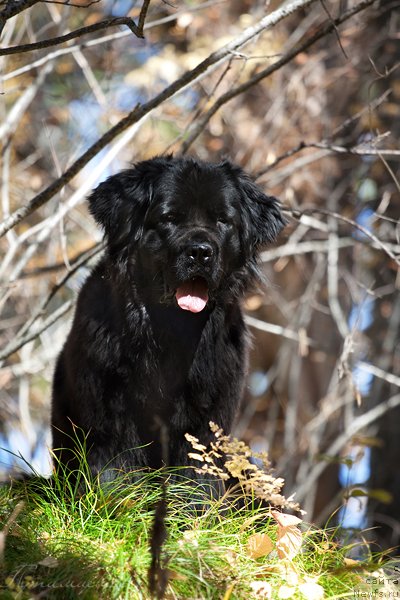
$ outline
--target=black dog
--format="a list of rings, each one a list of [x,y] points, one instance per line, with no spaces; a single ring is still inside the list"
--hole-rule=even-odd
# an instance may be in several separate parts
[[[189,466],[189,445],[183,436],[188,431],[207,445],[211,438],[209,421],[213,421],[229,433],[243,391],[247,351],[247,336],[240,305],[245,292],[258,278],[257,251],[261,245],[274,240],[284,224],[276,198],[266,196],[240,168],[228,162],[214,165],[189,158],[161,157],[139,163],[136,167],[111,177],[97,188],[89,198],[91,213],[104,229],[108,248],[80,291],[72,329],[57,362],[54,379],[52,417],[54,450],[62,464],[75,469],[74,438],[79,430],[85,433],[89,468],[104,481],[111,480],[120,469],[124,472],[142,467],[158,468],[166,463],[173,466]],[[166,432],[166,443],[161,443],[161,432]]]

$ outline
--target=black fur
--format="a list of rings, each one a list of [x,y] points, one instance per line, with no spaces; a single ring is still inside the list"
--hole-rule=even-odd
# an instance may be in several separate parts
[[[240,305],[243,295],[258,278],[257,253],[260,246],[275,239],[284,224],[277,200],[265,195],[240,168],[226,161],[215,165],[188,158],[160,157],[140,163],[100,184],[89,199],[91,213],[104,230],[108,249],[81,289],[71,331],[57,362],[54,379],[52,408],[53,446],[62,463],[74,467],[73,450],[74,425],[85,433],[90,469],[105,481],[113,478],[116,470],[128,471],[140,467],[158,468],[163,464],[186,466],[190,464],[185,433],[192,433],[206,445],[211,438],[208,421],[213,421],[229,433],[243,390],[247,351],[247,336]],[[209,291],[207,305],[197,313],[179,307],[174,293],[191,280]],[[167,444],[160,443],[161,431],[166,432]]]

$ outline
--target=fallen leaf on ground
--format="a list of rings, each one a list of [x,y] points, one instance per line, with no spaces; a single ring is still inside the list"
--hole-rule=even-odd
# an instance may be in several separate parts
[[[285,600],[292,597],[296,592],[297,588],[295,587],[283,585],[279,588],[278,593],[278,597],[283,600]]]
[[[271,514],[278,524],[278,538],[276,543],[276,547],[279,558],[291,560],[297,555],[301,547],[303,539],[301,531],[298,529],[297,525],[302,522],[299,518],[292,515],[289,515],[272,510]]]
[[[267,534],[258,533],[249,537],[247,544],[247,554],[252,558],[259,558],[268,555],[272,551],[273,547],[273,543]]]
[[[272,587],[270,583],[263,581],[256,581],[250,583],[250,586],[256,598],[267,599],[267,600],[271,598],[272,598]]]
[[[324,596],[324,590],[322,586],[314,582],[307,582],[300,585],[299,589],[303,596],[308,600],[321,600]]]

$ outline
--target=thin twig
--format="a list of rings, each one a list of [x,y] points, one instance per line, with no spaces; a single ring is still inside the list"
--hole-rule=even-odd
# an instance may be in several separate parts
[[[190,85],[204,77],[210,70],[215,68],[231,57],[231,51],[242,47],[262,32],[273,27],[282,20],[295,12],[308,6],[317,0],[295,0],[288,5],[280,8],[263,18],[256,24],[248,28],[239,36],[218,50],[212,53],[195,68],[185,72],[180,78],[168,86],[159,94],[143,105],[139,104],[126,116],[100,138],[85,152],[56,180],[27,203],[9,216],[0,226],[0,237],[4,236],[8,231],[48,201],[82,170],[85,165],[116,137],[129,127],[137,122],[167,100],[180,93]],[[364,7],[370,5],[373,0],[366,0],[360,4]]]
[[[365,413],[355,418],[346,431],[339,435],[324,453],[328,456],[333,457],[337,457],[340,452],[351,439],[358,433],[369,425],[375,422],[385,414],[390,411],[400,406],[400,394],[398,394],[379,404]],[[308,491],[311,485],[315,483],[330,463],[321,461],[312,467],[305,478],[303,476],[302,481],[296,491],[296,500],[301,503]]]
[[[265,321],[246,315],[245,317],[245,321],[249,326],[268,333],[286,338],[287,339],[301,343],[306,343],[307,345],[314,346],[318,345],[317,342],[307,336],[302,336],[301,333],[291,330],[291,329],[274,324],[265,322]]]
[[[264,69],[242,84],[233,88],[219,97],[199,121],[194,129],[182,145],[181,151],[184,155],[193,143],[202,132],[214,114],[225,104],[237,96],[247,91],[252,87],[271,75],[289,62],[295,57],[309,48],[322,38],[332,32],[334,28],[352,17],[359,12],[373,4],[375,0],[364,0],[345,12],[333,22],[327,23],[316,33],[302,43],[296,46],[286,53],[281,59]]]
[[[30,7],[39,2],[41,0],[18,0],[20,1],[8,2],[4,9],[0,13],[0,36],[2,32],[6,23],[10,18],[15,16]]]
[[[23,115],[33,100],[40,89],[46,77],[53,68],[53,64],[46,64],[39,72],[37,76],[30,86],[29,86],[15,103],[13,107],[9,112],[6,118],[0,128],[0,139],[4,143],[5,140],[14,133]]]
[[[46,55],[26,65],[8,73],[0,77],[0,83],[22,75],[31,70],[36,69],[46,63],[52,61],[61,56],[72,53],[76,50],[81,50],[85,48],[89,48],[123,38],[130,35],[131,31],[121,31],[116,33],[105,35],[101,37],[84,42],[72,45],[66,48],[46,53]],[[194,7],[188,7],[165,17],[146,23],[144,27],[144,31],[175,21],[183,14],[197,12],[216,4],[225,2],[228,0],[211,0]]]
[[[43,315],[46,308],[58,291],[63,288],[69,279],[84,265],[105,248],[104,243],[95,244],[95,247],[84,253],[79,258],[76,262],[72,264],[70,269],[62,278],[62,279],[53,286],[49,293],[40,306],[35,312],[32,317],[28,320],[17,334],[15,342],[20,338],[24,338],[26,333],[39,318]],[[0,353],[0,358],[5,358],[1,355]]]
[[[116,26],[126,25],[136,37],[140,38],[144,37],[142,30],[140,30],[131,17],[114,17],[75,30],[67,34],[33,43],[14,46],[7,48],[0,48],[0,56],[26,53],[31,51],[43,49],[62,44],[78,37],[89,34]]]
[[[336,212],[316,207],[309,208],[305,208],[300,210],[296,209],[290,209],[286,212],[290,212],[295,218],[300,218],[305,215],[321,214],[344,222],[350,225],[354,228],[362,232],[366,236],[375,242],[375,244],[389,256],[394,262],[400,266],[400,257],[395,255],[387,244],[383,242],[375,235],[370,231],[355,221]]]
[[[363,361],[357,361],[357,367],[393,385],[400,387],[400,377],[386,371],[376,366],[370,364]]]
[[[144,32],[143,34],[145,23],[145,21],[150,3],[151,0],[144,0],[139,15],[137,29],[139,33],[139,37],[144,38]]]
[[[16,352],[29,342],[35,339],[69,311],[74,305],[73,301],[69,300],[56,310],[39,326],[24,336],[16,339],[9,343],[6,347],[0,354],[0,360],[1,362]],[[0,367],[3,364],[0,362]]]
[[[144,120],[130,127],[108,150],[105,155],[97,165],[91,171],[85,179],[83,183],[68,200],[60,205],[58,211],[19,236],[16,242],[9,250],[3,260],[0,270],[0,274],[4,274],[11,263],[19,247],[31,237],[35,233],[39,231],[36,241],[30,243],[25,253],[9,275],[7,280],[14,281],[18,277],[28,261],[34,254],[40,244],[50,235],[52,230],[69,211],[81,201],[93,186],[107,167],[118,154],[135,135],[144,121]]]

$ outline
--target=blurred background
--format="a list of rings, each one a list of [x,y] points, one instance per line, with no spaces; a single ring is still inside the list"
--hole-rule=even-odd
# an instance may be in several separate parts
[[[340,525],[352,532],[369,527],[368,539],[387,549],[400,544],[400,284],[399,171],[400,149],[400,2],[395,0],[266,2],[262,0],[162,1],[106,0],[22,3],[11,0],[0,5],[0,179],[1,210],[0,229],[0,478],[4,481],[31,466],[38,474],[49,475],[49,408],[54,362],[69,329],[77,293],[101,249],[101,235],[87,211],[85,197],[101,180],[135,162],[164,152],[187,153],[212,162],[228,157],[251,173],[265,192],[281,198],[289,222],[276,247],[266,248],[261,257],[267,285],[246,299],[246,313],[253,340],[248,387],[234,433],[258,451],[267,450],[278,475],[286,478],[285,495],[295,493],[312,523]],[[126,26],[132,16],[139,29]]]

